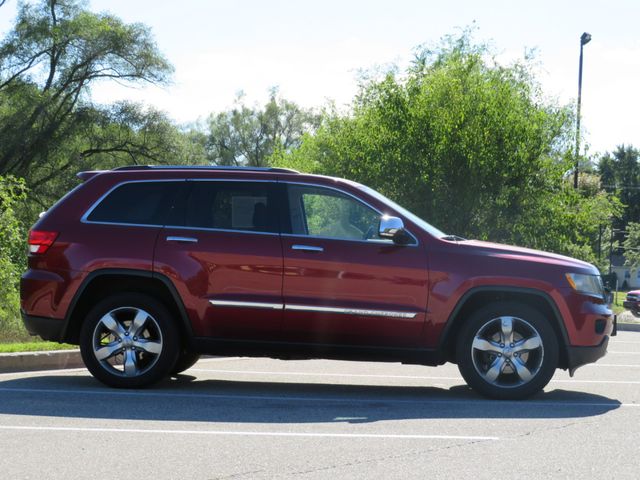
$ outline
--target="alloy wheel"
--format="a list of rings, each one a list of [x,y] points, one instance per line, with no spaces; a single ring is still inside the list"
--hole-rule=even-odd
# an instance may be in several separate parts
[[[544,349],[542,339],[538,331],[528,322],[520,318],[508,316],[500,316],[492,319],[485,323],[477,332],[471,346],[471,355],[474,367],[480,376],[485,381],[491,385],[502,388],[509,388],[518,387],[528,383],[535,377],[542,367],[544,358]]]

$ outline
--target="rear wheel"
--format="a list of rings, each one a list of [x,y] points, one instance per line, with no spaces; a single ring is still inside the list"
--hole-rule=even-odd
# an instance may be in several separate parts
[[[118,294],[107,298],[95,306],[90,312],[82,326],[80,337],[80,347],[83,361],[93,376],[109,386],[121,388],[135,388],[150,385],[167,376],[176,363],[179,342],[177,330],[168,311],[164,305],[152,297],[141,294]]]
[[[485,396],[498,399],[522,399],[537,393],[545,387],[553,375],[557,366],[559,345],[553,328],[540,312],[528,306],[511,302],[489,304],[471,316],[461,332],[457,345],[457,357],[458,367],[466,382],[475,390]]]

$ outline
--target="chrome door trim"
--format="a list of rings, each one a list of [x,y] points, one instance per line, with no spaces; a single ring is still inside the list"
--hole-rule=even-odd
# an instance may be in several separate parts
[[[246,308],[267,309],[296,311],[319,312],[330,313],[365,316],[387,317],[413,319],[417,314],[417,312],[404,312],[380,310],[349,308],[305,305],[242,301],[228,300],[217,300],[213,299],[209,301],[214,306]]]
[[[307,245],[295,244],[291,246],[292,251],[293,250],[303,251],[314,252],[323,252],[324,248],[323,247],[313,246]]]
[[[318,306],[287,304],[284,306],[285,310],[298,311],[321,312],[343,314],[351,315],[370,316],[405,318],[409,319],[414,317],[418,314],[415,312],[403,312],[366,309],[346,308]]]
[[[215,306],[232,307],[248,308],[265,309],[282,310],[284,307],[284,305],[280,303],[252,302],[242,301],[226,300],[210,300],[209,303]]]

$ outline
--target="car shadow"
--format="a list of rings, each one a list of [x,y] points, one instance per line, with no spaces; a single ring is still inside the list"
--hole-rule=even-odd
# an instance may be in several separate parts
[[[448,388],[429,386],[390,386],[323,383],[296,383],[216,380],[199,380],[188,375],[180,375],[145,390],[123,390],[107,388],[91,377],[72,375],[56,375],[13,379],[0,382],[0,414],[74,418],[270,424],[289,423],[361,423],[391,420],[424,419],[516,419],[582,418],[602,415],[620,407],[620,401],[596,394],[556,389],[542,392],[526,401],[500,401],[483,399],[462,384]]]

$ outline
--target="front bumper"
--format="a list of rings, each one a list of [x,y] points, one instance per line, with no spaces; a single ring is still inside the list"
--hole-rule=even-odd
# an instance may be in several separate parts
[[[582,346],[569,346],[567,350],[568,356],[568,367],[570,376],[573,376],[575,370],[581,366],[594,362],[603,357],[606,353],[609,340],[609,336],[605,336],[599,345],[586,347]],[[614,332],[615,330],[615,322],[614,324]]]
[[[22,310],[21,311],[22,320],[29,334],[39,336],[44,340],[57,342],[61,342],[61,340],[64,324],[64,320],[51,318],[28,315]]]

